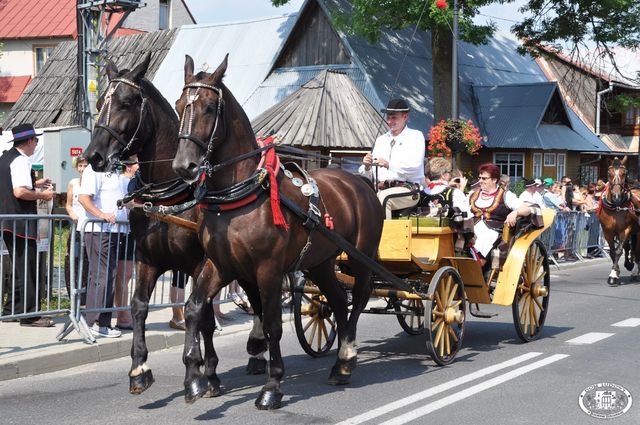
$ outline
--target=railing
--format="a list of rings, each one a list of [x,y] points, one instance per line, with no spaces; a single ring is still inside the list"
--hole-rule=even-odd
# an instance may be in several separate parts
[[[587,214],[576,211],[558,213],[552,226],[541,235],[540,239],[547,249],[551,261],[557,266],[560,261],[584,261],[586,257],[604,256],[601,227],[597,215],[594,213]]]

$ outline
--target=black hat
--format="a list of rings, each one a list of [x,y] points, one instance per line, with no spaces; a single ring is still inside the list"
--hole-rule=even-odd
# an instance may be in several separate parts
[[[29,123],[23,124],[12,127],[13,139],[8,143],[14,143],[23,141],[32,138],[37,137],[42,135],[42,133],[36,133],[33,125]]]
[[[381,109],[381,112],[388,114],[402,112],[409,112],[410,110],[408,103],[403,99],[398,98],[394,99],[391,99],[388,103],[386,108]]]
[[[543,185],[542,181],[540,179],[536,179],[530,178],[532,179],[526,178],[524,178],[523,180],[526,188],[533,187],[539,187]]]

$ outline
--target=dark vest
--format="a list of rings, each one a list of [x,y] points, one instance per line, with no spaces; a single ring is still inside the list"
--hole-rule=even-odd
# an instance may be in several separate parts
[[[499,188],[494,200],[491,205],[485,208],[476,207],[475,203],[479,196],[481,191],[479,190],[473,193],[470,198],[470,204],[471,210],[474,215],[474,222],[476,223],[480,220],[484,220],[487,226],[492,229],[500,232],[507,217],[511,211],[504,202],[504,197],[505,193],[504,189]]]
[[[447,211],[447,215],[450,216],[453,212],[453,188],[447,187],[441,192],[437,194],[423,194],[422,199],[421,197],[420,205],[428,206],[431,202],[435,205],[439,205],[442,209]]]
[[[11,176],[10,165],[14,159],[22,154],[14,147],[3,153],[0,157],[0,214],[9,214],[13,215],[22,214],[37,214],[37,201],[27,201],[16,198],[13,194],[13,188]],[[25,237],[35,239],[37,234],[37,220],[12,220],[10,221],[2,220],[2,231],[13,232],[14,228],[13,223],[15,222],[16,237]],[[34,175],[32,170],[31,174],[33,186],[34,180]],[[25,229],[26,222],[28,227]]]

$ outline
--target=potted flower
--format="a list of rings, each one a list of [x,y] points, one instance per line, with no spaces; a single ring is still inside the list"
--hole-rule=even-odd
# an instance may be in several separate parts
[[[441,121],[437,124],[433,126],[429,132],[428,153],[429,157],[450,157],[452,152],[465,152],[472,155],[476,154],[481,147],[481,137],[478,128],[474,126],[472,121],[446,119]]]

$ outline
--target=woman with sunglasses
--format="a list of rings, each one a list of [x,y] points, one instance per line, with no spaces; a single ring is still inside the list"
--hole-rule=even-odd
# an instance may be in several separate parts
[[[518,216],[526,216],[530,214],[530,208],[526,205],[522,204],[518,198],[513,192],[507,191],[499,186],[500,170],[498,166],[492,163],[485,163],[478,168],[480,185],[480,190],[473,192],[469,197],[470,210],[474,217],[474,231],[476,235],[476,240],[474,244],[475,251],[479,254],[479,260],[484,267],[493,248],[497,246],[505,223],[510,226],[514,226]]]

